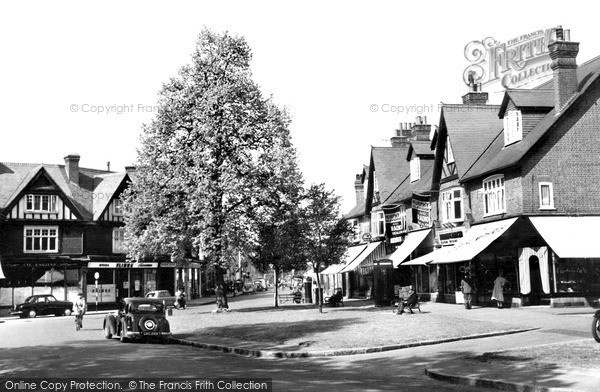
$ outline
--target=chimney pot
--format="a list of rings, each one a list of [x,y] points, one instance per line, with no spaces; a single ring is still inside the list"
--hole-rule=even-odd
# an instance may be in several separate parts
[[[69,181],[75,184],[79,185],[79,168],[80,154],[70,154],[64,157],[65,163],[65,168]]]
[[[559,41],[564,41],[564,32],[561,25],[558,25],[556,29],[556,40]]]

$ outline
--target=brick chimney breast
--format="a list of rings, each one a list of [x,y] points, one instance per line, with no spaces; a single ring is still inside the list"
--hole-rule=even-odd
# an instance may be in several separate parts
[[[571,98],[572,98],[576,91],[578,86],[578,82],[576,73],[577,67],[576,59],[579,49],[579,42],[564,41],[564,34],[560,25],[557,29],[557,40],[548,46],[550,52],[550,56],[552,60],[551,68],[553,72],[554,94],[555,108],[557,115]]]
[[[364,184],[362,180],[362,175],[357,173],[355,183],[356,202],[357,204],[361,203],[364,199]]]
[[[79,185],[79,168],[80,154],[70,154],[64,157],[65,163],[65,167],[69,181],[75,184]]]

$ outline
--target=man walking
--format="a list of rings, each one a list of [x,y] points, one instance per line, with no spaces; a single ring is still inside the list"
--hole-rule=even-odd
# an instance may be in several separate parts
[[[465,309],[471,309],[473,290],[473,284],[472,280],[467,273],[466,273],[461,281],[461,290],[463,294],[464,298],[464,303]]]

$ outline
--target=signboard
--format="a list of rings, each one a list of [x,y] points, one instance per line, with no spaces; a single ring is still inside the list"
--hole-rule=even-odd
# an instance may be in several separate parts
[[[417,200],[414,197],[412,200],[412,205],[414,221],[422,228],[426,228],[431,226],[431,220],[430,215],[431,207],[431,203],[429,202]]]
[[[86,302],[97,302],[101,303],[110,302],[116,302],[116,295],[115,284],[99,284],[97,287],[93,285],[88,285],[87,289]],[[96,297],[96,293],[99,295]]]
[[[529,88],[537,86],[550,79],[552,73],[548,45],[556,40],[556,28],[536,30],[501,43],[490,36],[480,41],[472,41],[465,46],[464,53],[465,57],[471,64],[463,71],[463,79],[467,85],[481,83],[481,87],[486,91],[498,91],[510,88],[517,88],[525,86]],[[565,29],[565,40],[570,40],[570,32]]]
[[[401,237],[406,230],[405,223],[405,213],[404,208],[400,205],[393,205],[391,206],[383,206],[382,208],[385,214],[386,230],[390,239],[390,243],[402,242],[402,239],[394,241],[396,238]]]
[[[132,262],[88,262],[88,268],[127,268],[125,269],[134,268],[158,268],[158,263],[156,262],[145,263],[143,262],[136,263]]]
[[[444,246],[450,245],[454,245],[459,239],[463,237],[465,231],[461,230],[454,230],[456,231],[444,232],[440,232],[439,236],[440,244]]]

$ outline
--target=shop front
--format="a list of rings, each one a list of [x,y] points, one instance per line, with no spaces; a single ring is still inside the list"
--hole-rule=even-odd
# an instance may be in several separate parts
[[[158,262],[104,261],[89,261],[86,273],[86,300],[90,303],[114,303],[125,297],[143,297],[149,292],[157,289],[157,278]]]
[[[4,276],[0,281],[0,314],[5,315],[17,304],[21,303],[28,297],[35,294],[52,294],[59,300],[74,301],[82,287],[83,281],[80,268],[82,262],[77,259],[63,256],[51,257],[15,257],[3,256],[0,260],[0,273]]]

